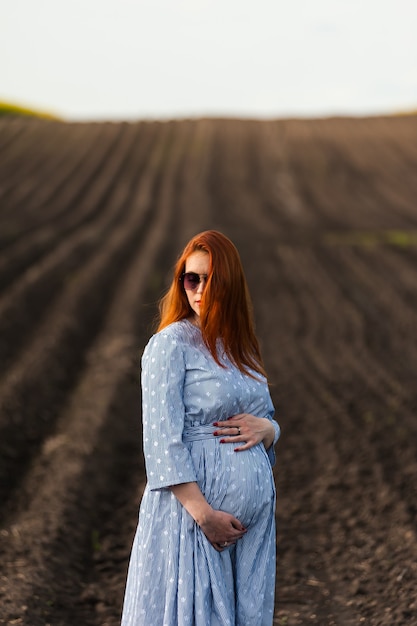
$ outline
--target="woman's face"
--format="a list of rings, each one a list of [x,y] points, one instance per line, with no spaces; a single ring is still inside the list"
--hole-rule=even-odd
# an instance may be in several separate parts
[[[206,282],[209,271],[209,254],[203,251],[196,251],[187,258],[185,265],[185,273],[191,272],[199,276],[200,280],[195,289],[186,289],[186,280],[184,284],[186,294],[191,308],[198,317],[200,316],[200,312],[201,298],[206,285]]]

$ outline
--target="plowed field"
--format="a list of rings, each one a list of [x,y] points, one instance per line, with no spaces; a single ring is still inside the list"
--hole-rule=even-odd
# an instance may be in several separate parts
[[[8,118],[0,122],[0,623],[33,626],[116,626],[119,622],[128,558],[145,478],[141,452],[139,365],[142,349],[152,331],[157,300],[167,285],[176,255],[193,233],[216,227],[232,238],[241,252],[255,306],[257,327],[282,430],[276,464],[278,549],[276,625],[417,625],[417,117],[270,121],[209,120],[165,122],[75,124]]]

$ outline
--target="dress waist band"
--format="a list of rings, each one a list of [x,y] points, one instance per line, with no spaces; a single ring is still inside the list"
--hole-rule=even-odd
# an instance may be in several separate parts
[[[210,424],[206,425],[200,425],[187,428],[183,432],[182,438],[183,442],[188,442],[213,438],[213,434],[215,431],[215,427]]]

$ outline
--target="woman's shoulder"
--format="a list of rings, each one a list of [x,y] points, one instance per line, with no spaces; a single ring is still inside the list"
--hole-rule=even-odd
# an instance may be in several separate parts
[[[187,319],[183,319],[170,324],[150,337],[145,349],[145,353],[149,352],[150,350],[162,348],[165,346],[186,346],[190,344],[193,336],[197,329]]]
[[[190,322],[185,318],[178,321],[172,323],[162,329],[153,335],[150,339],[172,339],[183,340],[192,334],[196,327]]]

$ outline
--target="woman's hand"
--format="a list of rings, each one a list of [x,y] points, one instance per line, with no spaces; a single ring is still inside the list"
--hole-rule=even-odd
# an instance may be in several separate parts
[[[219,422],[214,422],[213,426],[219,428],[212,434],[223,437],[219,443],[240,443],[244,443],[235,448],[235,452],[246,450],[262,442],[267,450],[272,445],[275,435],[274,427],[271,421],[267,418],[260,418],[250,414],[244,413],[230,417],[227,421]]]
[[[236,517],[230,514],[216,509],[211,509],[205,520],[200,523],[200,527],[213,547],[220,552],[229,546],[234,544],[245,534],[246,530]]]
[[[196,482],[191,482],[174,485],[170,487],[172,492],[192,517],[202,530],[213,547],[220,552],[228,546],[233,544],[245,534],[246,530],[239,520],[232,515],[226,512],[214,509],[209,505]]]

